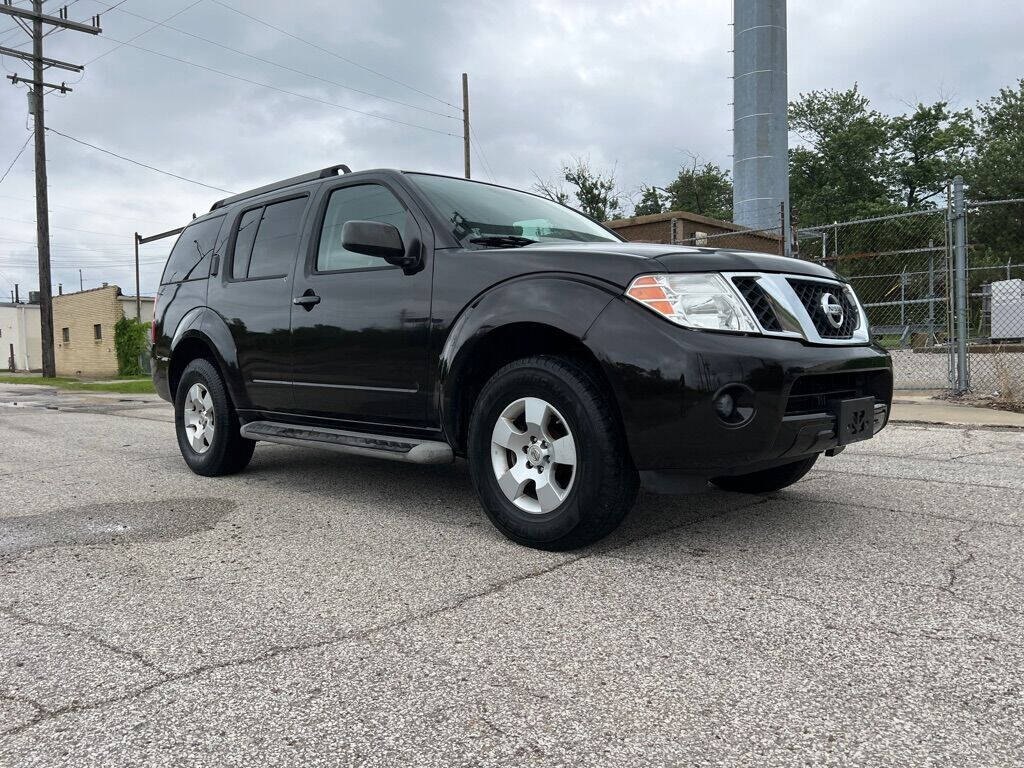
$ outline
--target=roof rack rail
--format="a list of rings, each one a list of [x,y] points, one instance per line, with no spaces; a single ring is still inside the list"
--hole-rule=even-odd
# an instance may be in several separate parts
[[[213,211],[239,201],[299,184],[338,175],[339,170],[345,174],[351,173],[350,168],[342,163],[312,172],[296,176],[243,192],[214,202],[210,210]]]

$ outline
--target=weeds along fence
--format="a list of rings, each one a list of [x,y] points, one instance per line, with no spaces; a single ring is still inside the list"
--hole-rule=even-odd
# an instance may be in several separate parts
[[[865,308],[875,341],[891,350],[897,389],[944,389],[990,395],[1002,400],[1020,402],[1024,397],[1024,200],[964,201],[960,182],[947,207],[860,219],[801,229],[794,238],[793,255],[825,265],[850,281]],[[784,251],[780,227],[700,236],[678,241],[682,244],[775,253]]]

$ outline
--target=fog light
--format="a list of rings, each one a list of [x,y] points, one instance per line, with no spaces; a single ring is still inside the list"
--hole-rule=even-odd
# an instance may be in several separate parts
[[[720,418],[726,421],[731,420],[735,410],[735,402],[733,397],[728,393],[720,393],[714,400],[714,407],[716,412]]]
[[[748,386],[738,383],[731,383],[721,388],[713,395],[711,404],[721,423],[728,428],[737,428],[745,426],[753,420],[755,413],[755,397],[753,392]]]

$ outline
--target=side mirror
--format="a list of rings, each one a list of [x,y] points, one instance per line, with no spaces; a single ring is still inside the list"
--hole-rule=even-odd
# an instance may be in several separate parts
[[[381,258],[390,264],[408,269],[418,263],[418,258],[407,254],[398,228],[393,225],[379,222],[354,220],[344,223],[342,230],[342,246],[348,251]]]

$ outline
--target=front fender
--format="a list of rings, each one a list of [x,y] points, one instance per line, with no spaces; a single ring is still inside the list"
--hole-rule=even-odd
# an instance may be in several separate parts
[[[453,324],[440,353],[438,374],[437,405],[445,435],[454,446],[457,434],[457,391],[462,375],[481,343],[492,331],[505,326],[522,323],[541,325],[555,329],[582,341],[591,325],[607,305],[622,290],[607,283],[575,274],[548,274],[517,277],[495,285],[480,294],[464,308]]]

